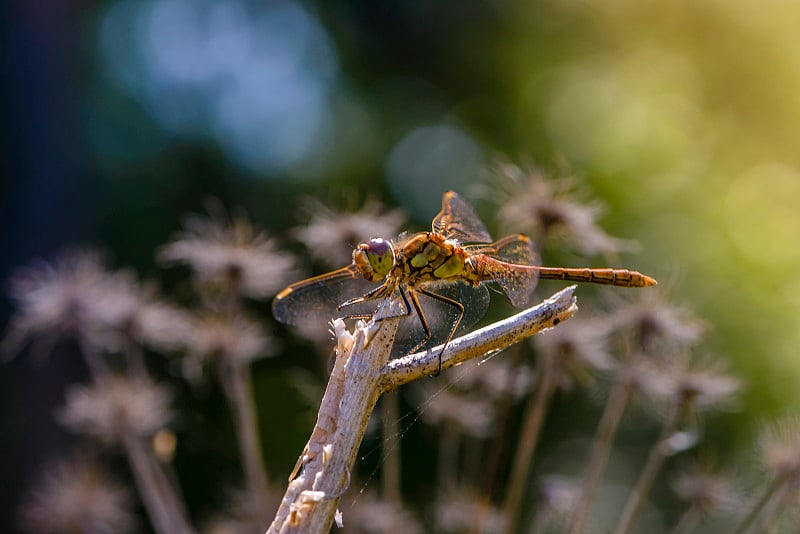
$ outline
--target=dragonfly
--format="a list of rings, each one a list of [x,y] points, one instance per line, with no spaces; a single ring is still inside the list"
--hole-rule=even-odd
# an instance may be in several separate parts
[[[494,241],[472,206],[453,190],[443,194],[441,211],[433,218],[431,231],[402,235],[395,242],[377,237],[361,243],[353,250],[352,264],[337,270],[294,283],[280,292],[273,301],[273,315],[280,322],[297,326],[324,316],[326,321],[345,313],[344,319],[383,319],[416,315],[418,326],[405,335],[409,347],[402,352],[410,355],[433,341],[443,341],[439,356],[439,373],[441,369],[441,354],[462,324],[470,326],[482,316],[488,305],[487,283],[496,283],[515,307],[527,306],[539,279],[552,279],[627,287],[656,286],[657,280],[630,269],[547,267],[541,266],[532,240],[523,234],[516,234]],[[378,306],[388,299],[395,303],[390,312],[375,316]],[[435,304],[436,309],[444,312],[428,313],[420,300]]]

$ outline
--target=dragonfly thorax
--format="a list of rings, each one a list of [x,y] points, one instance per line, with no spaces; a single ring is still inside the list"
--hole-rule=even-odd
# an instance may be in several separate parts
[[[377,282],[383,280],[391,271],[395,264],[394,250],[391,243],[381,238],[373,238],[366,242],[359,244],[357,248],[353,250],[353,262],[363,277],[370,282]]]

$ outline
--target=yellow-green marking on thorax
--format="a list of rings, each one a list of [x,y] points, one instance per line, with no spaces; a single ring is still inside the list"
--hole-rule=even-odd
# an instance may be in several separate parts
[[[442,252],[441,248],[435,244],[429,242],[424,247],[422,251],[418,253],[411,259],[410,264],[416,268],[421,268],[429,264],[430,261],[436,259]]]
[[[464,265],[463,258],[456,253],[448,258],[445,262],[433,271],[433,275],[437,278],[442,279],[458,276],[464,272]]]

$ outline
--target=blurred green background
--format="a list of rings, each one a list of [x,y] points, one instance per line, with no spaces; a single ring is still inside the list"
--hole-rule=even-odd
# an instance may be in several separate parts
[[[145,276],[175,283],[155,266],[154,251],[177,229],[184,214],[201,209],[203,199],[215,195],[227,206],[244,208],[256,222],[276,234],[304,222],[297,200],[307,193],[334,198],[343,190],[375,196],[410,213],[415,229],[424,228],[438,208],[442,192],[452,188],[466,193],[498,155],[555,169],[567,164],[608,208],[601,224],[610,234],[639,242],[639,252],[625,256],[624,265],[656,276],[677,302],[692,308],[711,328],[704,350],[723,356],[747,383],[739,414],[722,419],[730,449],[750,450],[752,429],[760,420],[796,410],[800,369],[800,150],[800,41],[797,37],[800,5],[785,1],[568,1],[360,2],[208,0],[129,0],[56,3],[12,0],[0,7],[0,59],[4,73],[2,108],[2,249],[0,279],[35,256],[49,258],[66,243],[96,244],[111,252],[115,265],[134,265]],[[79,362],[55,357],[45,366],[19,358],[0,369],[4,496],[0,516],[7,517],[32,475],[70,439],[51,420],[64,385],[83,376]],[[265,426],[277,424],[268,405],[294,355],[288,352],[255,368]],[[305,413],[296,433],[280,434],[281,443],[265,442],[271,471],[289,470],[305,439],[301,430],[311,417]]]

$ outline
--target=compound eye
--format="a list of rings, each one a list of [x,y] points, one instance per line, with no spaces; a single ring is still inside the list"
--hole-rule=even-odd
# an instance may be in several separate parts
[[[376,238],[371,240],[367,243],[366,250],[369,262],[375,272],[381,275],[387,275],[393,267],[394,261],[394,257],[391,244],[385,240],[380,238]]]
[[[391,251],[391,246],[388,241],[381,238],[374,238],[369,240],[367,244],[367,249],[368,253],[377,255],[378,256],[384,256],[386,253]]]

